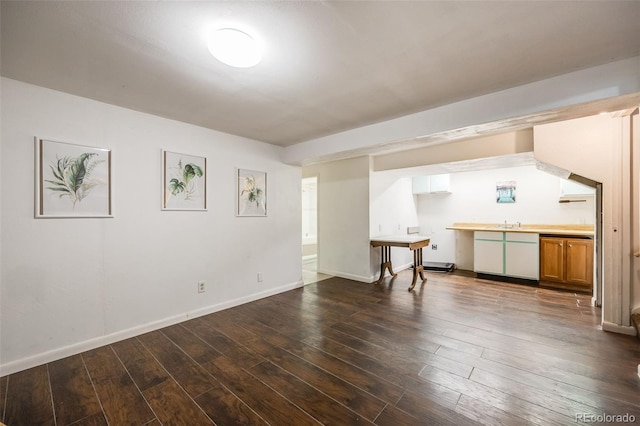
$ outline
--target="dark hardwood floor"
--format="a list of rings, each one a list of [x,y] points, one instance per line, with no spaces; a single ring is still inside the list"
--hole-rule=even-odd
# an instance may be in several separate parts
[[[640,423],[640,380],[636,374],[640,356],[640,342],[633,337],[599,331],[600,310],[589,306],[589,296],[513,284],[486,281],[455,274],[427,273],[429,282],[409,293],[410,271],[404,271],[393,281],[376,286],[335,278],[193,320],[0,378],[0,419],[9,426],[28,425],[219,425],[260,424],[283,425],[330,424],[422,425],[435,424],[569,425],[588,416],[629,415]],[[594,417],[602,423],[612,418]]]

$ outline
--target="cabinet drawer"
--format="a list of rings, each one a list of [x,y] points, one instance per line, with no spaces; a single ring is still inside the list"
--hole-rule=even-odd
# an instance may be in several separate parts
[[[503,241],[503,232],[485,231],[475,231],[474,234],[474,239],[479,240],[488,240]]]
[[[529,233],[506,232],[506,241],[513,242],[518,242],[533,243],[538,244],[539,238],[539,234]]]

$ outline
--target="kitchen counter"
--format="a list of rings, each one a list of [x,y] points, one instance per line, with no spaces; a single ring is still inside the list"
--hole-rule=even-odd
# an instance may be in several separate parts
[[[452,226],[445,228],[449,230],[466,231],[488,231],[505,232],[530,233],[552,235],[582,236],[587,237],[594,237],[594,225],[560,225],[538,224],[523,224],[519,227],[513,224],[509,224],[506,226],[502,224],[490,223],[454,223]]]

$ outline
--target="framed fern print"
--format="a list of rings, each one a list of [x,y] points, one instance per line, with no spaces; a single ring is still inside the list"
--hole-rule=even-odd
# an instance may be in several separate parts
[[[267,173],[242,169],[237,169],[237,216],[267,216]]]
[[[35,214],[36,218],[112,217],[111,150],[106,149],[36,138],[36,183]]]
[[[206,210],[206,158],[202,157],[166,151],[162,151],[163,188],[162,207],[163,210]]]

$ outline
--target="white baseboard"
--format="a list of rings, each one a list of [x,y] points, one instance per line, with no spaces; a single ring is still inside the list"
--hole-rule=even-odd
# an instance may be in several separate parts
[[[317,260],[317,254],[314,254],[310,255],[302,256],[302,263],[309,263],[313,262]]]
[[[203,308],[133,327],[66,346],[0,365],[0,376],[4,376],[80,353],[163,328],[191,319],[206,315],[294,289],[303,287],[303,280],[246,296]]]
[[[341,272],[337,271],[326,270],[320,270],[319,268],[318,272],[324,274],[338,277],[352,280],[367,283],[372,283],[377,281],[379,277],[379,271],[374,275],[368,276],[364,276]],[[412,263],[407,264],[399,266],[394,266],[393,268],[396,273],[412,267]],[[390,275],[388,271],[385,273],[385,277],[389,277]]]
[[[320,273],[333,276],[352,280],[361,282],[370,283],[372,282],[371,277],[362,276],[353,274],[336,271],[334,271],[323,269],[318,269],[318,273]]]
[[[635,327],[631,326],[624,326],[604,321],[602,323],[602,329],[605,331],[634,336],[637,334]]]

